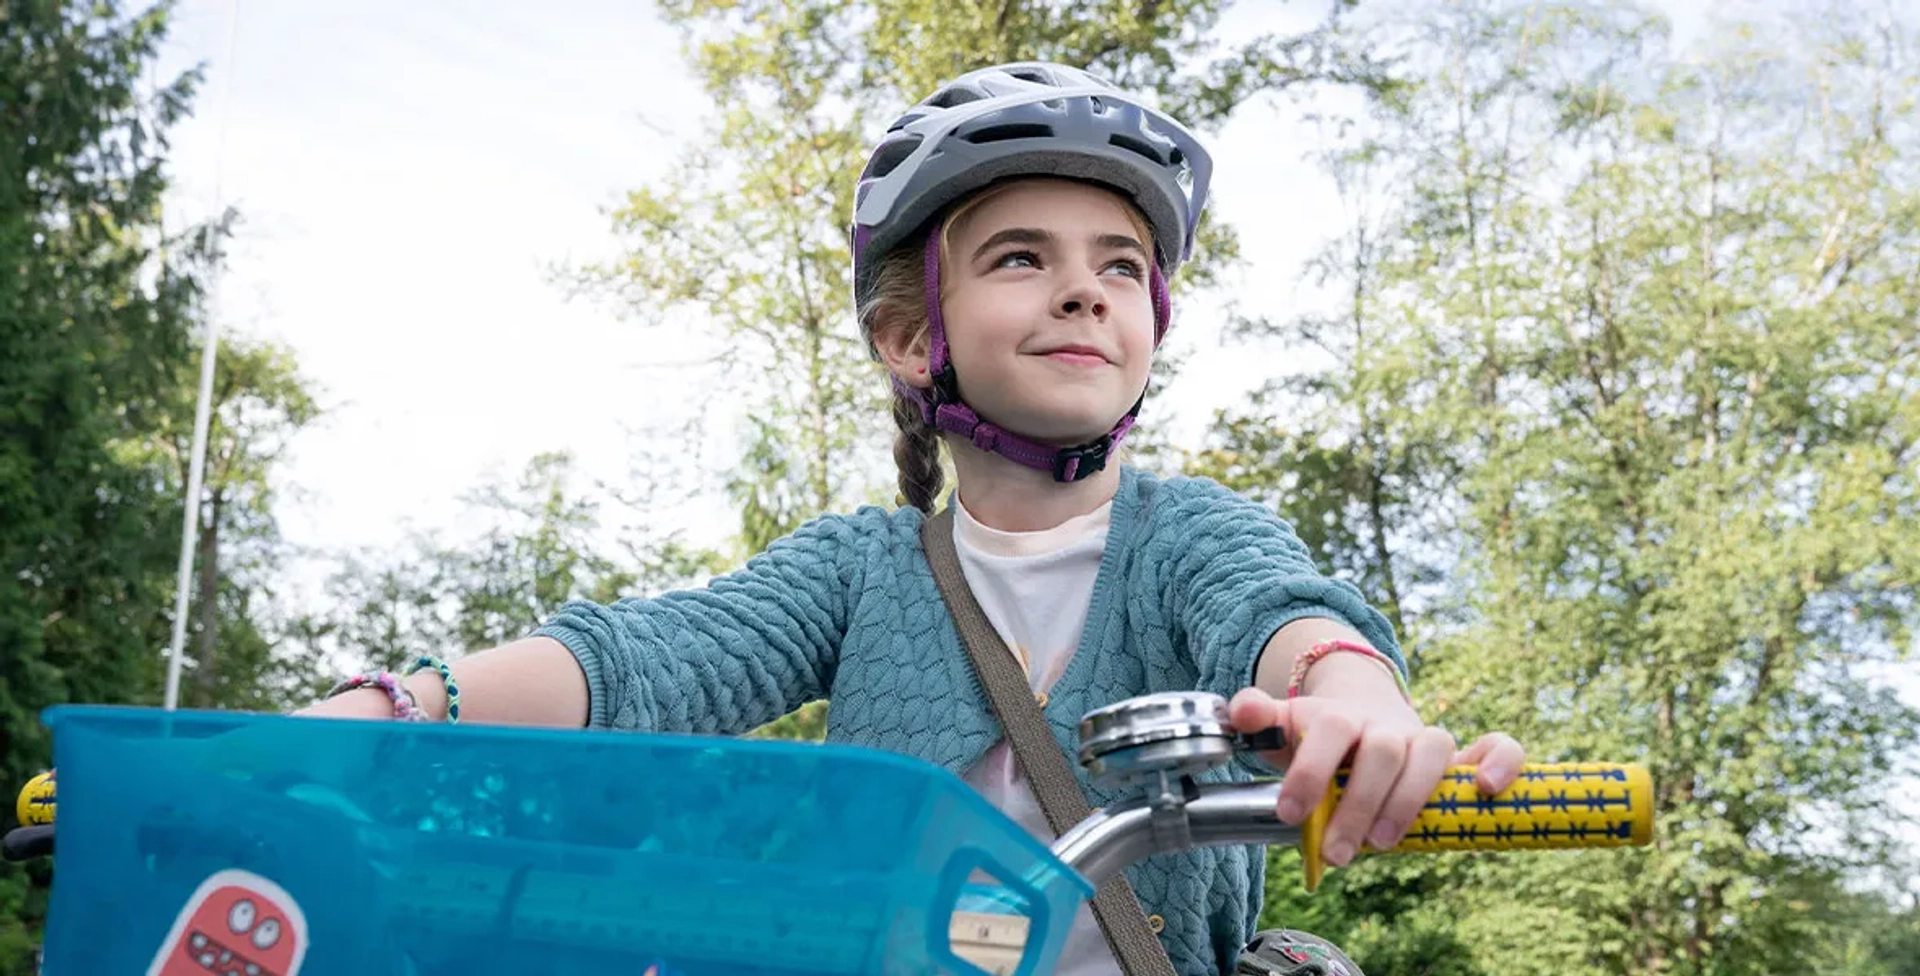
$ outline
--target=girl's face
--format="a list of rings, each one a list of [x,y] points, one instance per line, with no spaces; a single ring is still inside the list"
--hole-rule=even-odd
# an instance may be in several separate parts
[[[962,397],[985,419],[1028,438],[1061,445],[1081,443],[1105,434],[1133,406],[1146,385],[1153,348],[1154,320],[1147,276],[1151,254],[1140,223],[1120,196],[1102,189],[1065,180],[1033,179],[1009,185],[964,213],[950,228],[941,271],[943,316],[951,359],[960,379]],[[923,387],[930,382],[926,374],[911,372],[902,377]]]

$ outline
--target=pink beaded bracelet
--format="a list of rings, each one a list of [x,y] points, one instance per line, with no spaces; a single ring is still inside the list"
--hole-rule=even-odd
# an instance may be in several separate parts
[[[364,687],[377,687],[384,692],[392,703],[394,719],[405,721],[430,721],[430,717],[418,704],[417,700],[405,686],[401,677],[391,672],[381,671],[361,674],[346,679],[329,691],[325,697],[330,698],[349,691]]]

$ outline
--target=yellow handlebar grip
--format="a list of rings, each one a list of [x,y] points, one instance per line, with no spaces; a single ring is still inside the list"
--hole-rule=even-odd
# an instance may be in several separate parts
[[[53,770],[41,773],[30,779],[17,795],[16,810],[18,823],[23,827],[54,823],[56,804],[56,787]]]
[[[1440,785],[1393,852],[1420,852],[1642,846],[1651,842],[1653,822],[1652,780],[1646,766],[1606,763],[1524,764],[1514,783],[1504,792],[1484,796],[1476,786],[1477,767],[1449,767]],[[1303,826],[1302,849],[1308,891],[1315,890],[1324,869],[1320,844],[1327,823],[1346,785],[1347,770],[1341,770],[1322,801]]]

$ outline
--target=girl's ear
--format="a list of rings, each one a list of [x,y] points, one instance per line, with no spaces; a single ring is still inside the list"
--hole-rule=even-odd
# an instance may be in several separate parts
[[[906,385],[923,389],[931,387],[929,335],[925,328],[914,329],[889,305],[884,305],[877,311],[874,327],[874,341],[883,361],[894,376]]]

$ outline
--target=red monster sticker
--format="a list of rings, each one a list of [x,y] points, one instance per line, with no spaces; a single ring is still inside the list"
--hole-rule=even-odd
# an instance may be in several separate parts
[[[307,922],[301,909],[283,889],[267,879],[240,869],[221,871],[204,880],[180,912],[146,976],[297,976],[308,945]]]

